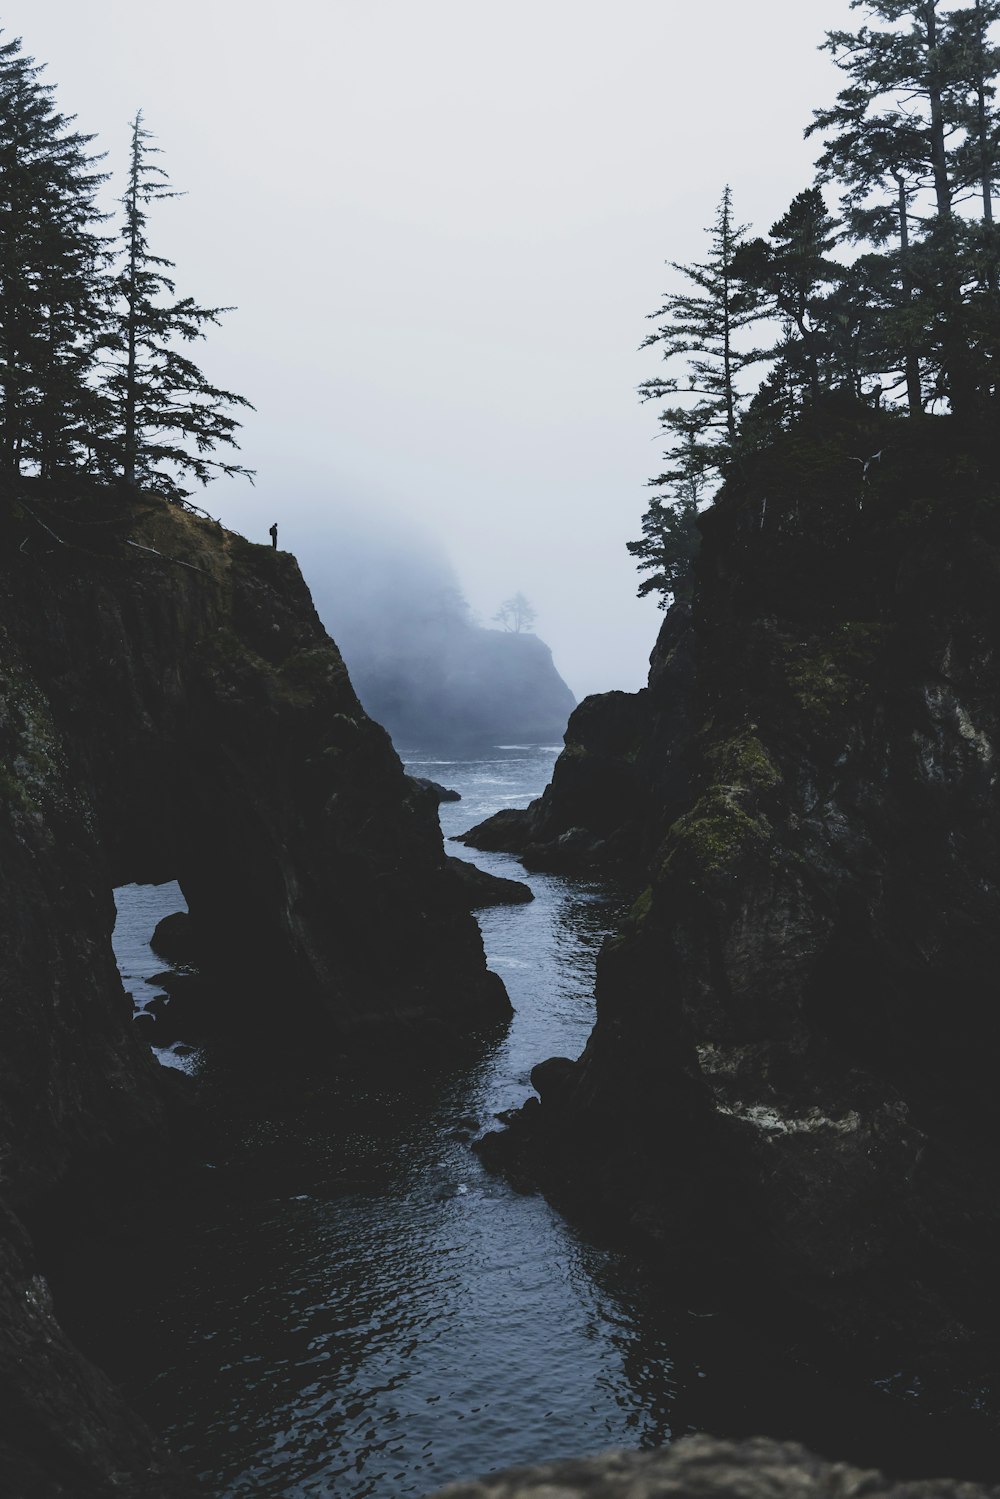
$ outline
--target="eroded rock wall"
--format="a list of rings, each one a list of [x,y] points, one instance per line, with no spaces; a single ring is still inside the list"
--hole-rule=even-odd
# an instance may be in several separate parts
[[[487,971],[479,932],[445,857],[433,802],[408,781],[386,734],[360,709],[338,651],[321,627],[294,560],[160,501],[129,505],[99,495],[75,506],[3,510],[0,609],[0,917],[0,1341],[0,1489],[11,1496],[172,1495],[187,1490],[151,1437],[59,1331],[22,1219],[57,1235],[61,1196],[129,1190],[137,1171],[148,1177],[165,1147],[173,1095],[135,1032],[111,948],[116,883],[177,878],[185,891],[207,969],[233,994],[241,1028],[278,1043],[290,1032],[324,1046],[367,1036],[375,1046],[426,1037],[435,1045],[504,1021],[510,1010],[501,982]]]
[[[662,838],[648,858],[650,885],[598,965],[598,1021],[582,1060],[539,1072],[543,1103],[524,1112],[498,1153],[527,1162],[557,1191],[637,1233],[668,1268],[684,1257],[714,1267],[716,1282],[797,1299],[839,1336],[945,1357],[987,1348],[999,1315],[993,1267],[1000,1238],[998,1175],[1000,1028],[996,981],[1000,956],[1000,677],[1000,499],[993,442],[956,433],[948,422],[897,426],[887,417],[872,431],[847,424],[765,455],[709,512],[694,615],[695,678],[686,748],[691,790],[680,813],[660,800]],[[870,443],[883,454],[866,481],[853,457]]]

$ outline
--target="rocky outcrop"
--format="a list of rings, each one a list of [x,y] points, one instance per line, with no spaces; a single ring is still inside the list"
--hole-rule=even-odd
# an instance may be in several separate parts
[[[111,950],[115,884],[179,879],[202,966],[237,997],[241,1032],[268,1038],[276,1050],[288,1029],[334,1044],[376,1033],[382,1046],[423,1034],[437,1043],[504,1020],[510,1010],[501,982],[487,972],[479,933],[446,862],[433,801],[410,785],[385,733],[362,712],[336,648],[322,629],[294,561],[158,500],[126,505],[107,495],[55,509],[34,496],[2,507],[0,598],[0,914],[0,1169],[3,1200],[23,1221],[57,1223],[60,1197],[85,1196],[150,1172],[162,1151],[174,1095],[133,1024]],[[154,1442],[57,1331],[32,1251],[12,1218],[0,1236],[0,1345],[15,1352],[0,1365],[0,1404],[6,1416],[32,1405],[32,1419],[17,1417],[0,1447],[0,1488],[11,1495],[174,1494]]]
[[[112,1494],[123,1499],[190,1499],[197,1491],[137,1417],[127,1410],[108,1379],[78,1354],[59,1325],[48,1287],[21,1224],[0,1204],[0,1490],[7,1499],[105,1499]]]
[[[998,1499],[1000,1488],[940,1479],[923,1482],[892,1481],[875,1472],[822,1461],[798,1445],[761,1439],[738,1442],[719,1441],[707,1436],[686,1437],[667,1449],[647,1452],[614,1451],[597,1457],[556,1461],[494,1474],[477,1482],[453,1484],[439,1491],[431,1499],[852,1499],[863,1494],[868,1499]]]
[[[490,905],[527,903],[535,899],[530,886],[523,882],[493,875],[480,869],[463,859],[449,857],[448,864],[453,875],[462,890],[470,908],[474,910]]]
[[[563,749],[544,794],[526,809],[504,809],[462,835],[460,840],[472,848],[517,853],[527,868],[573,874],[640,866],[661,840],[665,827],[682,809],[689,792],[688,752],[690,736],[689,715],[694,673],[694,636],[689,605],[678,603],[668,612],[652,656],[649,685],[637,693],[611,692],[586,698],[570,716]]]
[[[1000,950],[1000,690],[1000,498],[994,442],[956,433],[948,421],[901,424],[886,416],[790,438],[754,461],[708,513],[693,624],[695,673],[686,743],[672,742],[651,822],[661,839],[648,854],[649,886],[599,962],[597,1024],[582,1059],[538,1075],[543,1097],[482,1148],[570,1202],[633,1234],[667,1271],[694,1265],[744,1304],[794,1304],[798,1322],[860,1346],[885,1346],[925,1363],[986,1361],[1000,1315],[994,1272],[999,1237],[1000,1035],[995,999]],[[691,789],[676,806],[674,765],[684,765]],[[882,448],[867,481],[853,456]]]
[[[422,777],[409,777],[413,784],[420,788],[433,798],[436,805],[446,802],[461,801],[461,795],[458,791],[444,786],[428,778]]]
[[[259,1001],[264,1020],[276,989],[286,992],[284,1002],[342,1035],[373,1026],[463,1025],[506,1013],[499,985],[486,974],[479,934],[455,896],[430,800],[405,777],[387,736],[361,709],[336,648],[323,631],[292,556],[251,544],[175,507],[150,502],[102,556],[68,546],[41,559],[14,551],[0,602],[10,731],[24,735],[27,747],[11,745],[16,827],[35,826],[31,797],[59,796],[58,814],[84,823],[73,835],[91,878],[65,880],[65,900],[76,903],[81,885],[103,909],[86,920],[105,938],[111,886],[131,880],[179,879],[205,965],[226,973]],[[38,986],[38,954],[23,943],[26,983]],[[43,812],[56,844],[73,849],[50,809]]]

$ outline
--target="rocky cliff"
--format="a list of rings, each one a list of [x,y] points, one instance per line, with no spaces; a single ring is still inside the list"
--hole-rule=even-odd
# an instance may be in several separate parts
[[[690,791],[687,757],[695,660],[695,638],[689,605],[678,603],[668,613],[651,657],[648,686],[636,693],[614,691],[586,698],[572,713],[565,734],[565,747],[554,768],[552,782],[527,809],[503,809],[464,834],[460,841],[479,849],[517,853],[528,869],[573,873],[641,867],[648,860],[670,822],[683,810]]]
[[[597,1025],[580,1061],[552,1060],[534,1073],[541,1097],[483,1149],[640,1238],[668,1271],[694,1264],[746,1304],[765,1295],[807,1311],[825,1334],[931,1363],[959,1359],[991,1385],[989,1345],[999,1320],[994,1268],[1000,1241],[998,1142],[1000,839],[997,770],[1000,724],[1000,490],[995,439],[956,431],[948,418],[913,424],[883,416],[827,422],[756,456],[705,517],[703,553],[688,645],[693,674],[681,666],[682,619],[666,623],[647,694],[626,707],[614,699],[577,710],[598,717],[581,755],[573,740],[531,829],[579,826],[610,841],[617,835],[561,795],[598,743],[628,725],[606,766],[636,765],[643,836],[631,811],[622,828],[646,870],[649,886],[599,963]],[[672,672],[678,689],[657,697]],[[643,761],[657,739],[659,764]]]
[[[107,495],[55,508],[30,492],[3,507],[0,589],[0,906],[5,940],[0,955],[0,1152],[5,1230],[0,1233],[0,1488],[10,1496],[180,1493],[164,1455],[59,1332],[29,1240],[14,1218],[58,1220],[59,1195],[126,1180],[140,1162],[147,1172],[165,1141],[171,1094],[134,1029],[111,949],[115,884],[179,879],[206,967],[226,986],[241,1028],[279,1041],[290,1029],[331,1045],[369,1034],[380,1046],[427,1033],[438,1042],[503,1020],[510,1011],[502,984],[486,970],[480,935],[443,851],[433,800],[406,778],[386,734],[363,713],[336,648],[323,631],[294,561],[160,501],[124,505]]]

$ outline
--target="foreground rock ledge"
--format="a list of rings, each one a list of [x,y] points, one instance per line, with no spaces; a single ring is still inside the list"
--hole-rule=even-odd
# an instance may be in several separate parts
[[[821,1460],[798,1445],[758,1439],[730,1443],[701,1435],[682,1439],[668,1449],[651,1452],[612,1452],[589,1459],[571,1459],[511,1470],[471,1483],[459,1483],[438,1491],[431,1499],[862,1499],[998,1499],[1000,1489],[946,1479],[895,1482],[879,1474]]]

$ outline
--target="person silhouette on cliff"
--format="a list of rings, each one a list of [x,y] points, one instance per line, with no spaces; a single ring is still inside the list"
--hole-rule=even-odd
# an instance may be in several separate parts
[[[276,550],[278,545],[277,538],[277,523],[273,523],[269,529],[269,534],[271,538],[272,548]]]

